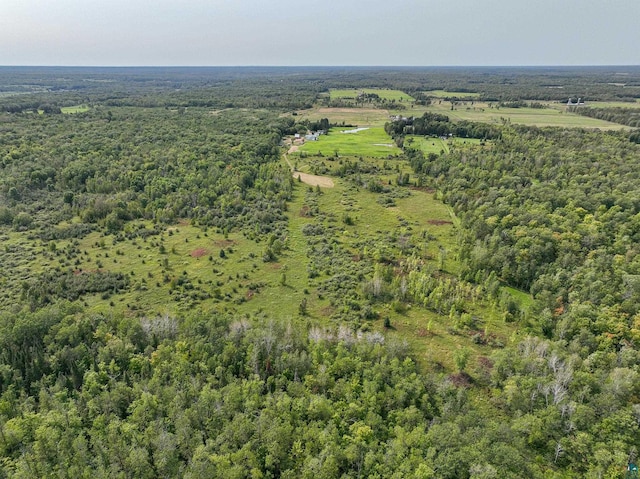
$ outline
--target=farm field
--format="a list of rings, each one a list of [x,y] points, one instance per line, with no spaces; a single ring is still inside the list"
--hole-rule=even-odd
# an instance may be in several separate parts
[[[591,108],[623,108],[636,109],[640,108],[640,100],[636,100],[635,102],[626,102],[604,101],[589,101],[585,103],[585,106]]]
[[[571,128],[585,128],[607,130],[617,130],[627,128],[621,125],[566,112],[566,108],[546,108],[542,109],[532,108],[511,108],[497,107],[484,102],[459,102],[452,111],[450,102],[442,101],[424,108],[423,110],[446,115],[453,120],[464,120],[500,124],[507,122],[531,126],[551,126]]]
[[[462,92],[439,90],[430,90],[422,92],[427,96],[439,98],[467,98],[472,99],[477,98],[481,95],[479,93],[469,92]]]
[[[327,156],[333,155],[342,156],[363,156],[379,158],[384,158],[401,154],[401,150],[397,147],[381,127],[362,127],[358,128],[332,128],[328,135],[321,135],[317,141],[308,141],[298,149],[297,155],[305,156],[313,154]]]
[[[408,103],[414,101],[414,98],[404,92],[399,90],[383,89],[364,88],[362,89],[330,89],[330,99],[356,99],[361,93],[378,95],[382,100],[392,100],[398,102],[403,102]]]
[[[311,109],[296,111],[296,118],[302,120],[317,121],[323,118],[328,118],[332,124],[338,124],[355,125],[362,127],[384,126],[385,123],[389,121],[391,113],[387,109],[367,108],[341,108],[315,107]]]

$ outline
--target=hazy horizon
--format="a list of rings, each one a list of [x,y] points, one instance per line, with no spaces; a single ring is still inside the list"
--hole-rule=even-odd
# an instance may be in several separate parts
[[[266,3],[253,0],[234,2],[227,0],[195,0],[186,4],[170,0],[115,0],[108,2],[97,0],[60,0],[54,4],[44,4],[36,0],[5,0],[0,6],[0,65],[11,66],[299,66],[408,66],[623,66],[640,64],[638,19],[640,15],[640,3],[636,0],[615,0],[605,3],[594,0],[534,0],[525,4],[500,0],[404,0],[395,3],[376,0],[327,1],[318,6],[302,5],[291,0]]]

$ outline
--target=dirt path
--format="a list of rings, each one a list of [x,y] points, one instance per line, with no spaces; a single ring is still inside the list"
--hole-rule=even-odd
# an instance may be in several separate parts
[[[299,178],[302,182],[311,186],[319,186],[325,188],[332,188],[335,186],[333,180],[328,177],[315,175],[294,171],[294,167],[288,157],[288,154],[292,153],[298,150],[298,146],[293,144],[289,149],[283,156],[284,159],[292,173],[294,180]]]
[[[303,183],[313,186],[318,186],[326,188],[332,188],[335,186],[333,180],[329,177],[314,175],[309,174],[300,172],[293,172],[293,177],[296,179],[300,178]]]

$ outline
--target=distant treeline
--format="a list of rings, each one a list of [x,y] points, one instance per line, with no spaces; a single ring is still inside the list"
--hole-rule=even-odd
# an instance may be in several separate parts
[[[452,99],[457,92],[477,93],[480,101],[566,101],[568,93],[592,100],[632,101],[640,97],[640,70],[636,67],[617,67],[615,72],[609,68],[587,67],[521,68],[489,67],[432,68],[422,67],[401,68],[359,67],[342,68],[328,67],[269,68],[119,68],[1,67],[0,72],[0,92],[10,95],[0,98],[0,111],[27,111],[47,102],[59,107],[81,104],[112,106],[160,107],[259,108],[296,109],[310,107],[317,99],[319,94],[333,88],[389,88],[401,90],[412,96],[420,104],[428,103],[425,91],[440,90],[452,92]]]

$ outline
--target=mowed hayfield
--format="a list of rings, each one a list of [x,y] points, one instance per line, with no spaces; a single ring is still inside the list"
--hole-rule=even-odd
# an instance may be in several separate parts
[[[479,98],[480,94],[479,93],[469,92],[446,91],[444,90],[430,90],[428,91],[424,91],[423,93],[428,96],[438,98],[468,98],[470,99]]]
[[[411,102],[415,99],[403,91],[398,90],[365,88],[363,89],[330,89],[330,100],[341,99],[356,99],[361,93],[378,95],[381,99],[399,102]]]
[[[382,127],[361,128],[331,128],[328,135],[321,135],[317,141],[308,141],[304,143],[294,155],[343,156],[364,156],[376,158],[385,158],[389,156],[394,156],[402,154],[401,149],[397,147],[393,141]]]
[[[296,112],[296,119],[301,120],[307,119],[311,121],[317,121],[323,118],[328,118],[331,124],[339,124],[363,126],[383,126],[386,122],[390,121],[390,112],[386,109],[364,108],[336,108],[320,107]]]
[[[568,112],[563,107],[545,108],[506,108],[484,102],[471,101],[459,102],[451,110],[451,102],[442,100],[427,107],[419,108],[422,110],[447,115],[453,120],[464,120],[498,124],[508,123],[535,126],[548,126],[610,130],[620,130],[628,127],[614,123],[587,117]],[[418,115],[417,111],[413,114]]]
[[[618,101],[618,102],[595,101],[593,102],[587,101],[584,106],[590,108],[619,108],[636,109],[640,109],[640,100],[636,100],[635,102],[622,102]]]

